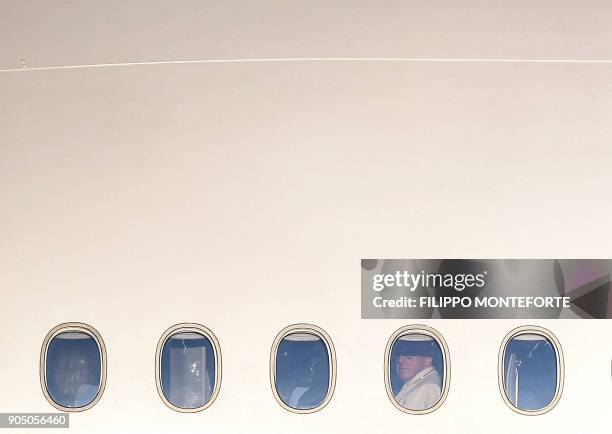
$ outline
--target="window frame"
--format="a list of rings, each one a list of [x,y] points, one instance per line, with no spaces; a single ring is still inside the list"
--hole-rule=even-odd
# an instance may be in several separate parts
[[[55,408],[64,412],[80,412],[88,410],[97,404],[101,399],[105,389],[107,377],[107,360],[106,347],[101,335],[95,328],[85,323],[77,322],[67,322],[56,326],[48,332],[43,341],[41,348],[39,371],[40,382],[43,393],[48,402]],[[70,332],[82,333],[87,335],[94,339],[98,347],[100,358],[100,383],[98,391],[95,397],[89,404],[79,407],[66,407],[56,402],[51,396],[48,390],[46,368],[48,347],[52,340],[60,334],[65,333],[72,333]]]
[[[270,382],[273,395],[276,400],[281,407],[290,412],[300,414],[309,414],[317,412],[321,410],[328,405],[331,400],[335,390],[337,370],[337,365],[335,347],[331,338],[323,329],[315,325],[303,323],[289,325],[282,329],[277,335],[272,344],[270,356]],[[300,409],[294,408],[285,403],[280,396],[276,387],[276,358],[279,346],[282,340],[289,334],[303,333],[312,334],[320,338],[326,346],[330,372],[328,389],[324,400],[317,406],[310,409]]]
[[[415,415],[421,415],[430,413],[435,411],[444,404],[449,392],[451,377],[451,369],[450,352],[447,344],[443,336],[438,331],[431,327],[417,324],[404,326],[395,331],[388,340],[386,347],[384,361],[384,379],[386,392],[389,399],[396,408],[405,413]],[[442,351],[443,363],[444,368],[442,389],[440,398],[436,404],[429,408],[421,410],[417,410],[406,408],[399,404],[395,398],[391,385],[390,365],[393,346],[398,339],[402,336],[412,334],[422,334],[430,337],[436,341]]]
[[[217,398],[220,390],[222,378],[222,359],[220,346],[219,342],[213,332],[205,326],[197,323],[180,323],[172,326],[163,333],[158,342],[155,358],[155,375],[157,391],[164,404],[171,409],[183,413],[194,413],[202,411],[211,406]],[[183,408],[175,405],[165,396],[162,385],[161,378],[161,370],[162,354],[163,348],[167,340],[172,336],[180,333],[196,333],[202,335],[209,340],[213,349],[215,360],[215,385],[209,400],[200,407],[192,408]]]
[[[560,342],[552,332],[540,326],[527,325],[518,327],[510,331],[504,338],[500,348],[498,360],[498,382],[500,393],[505,404],[515,412],[523,415],[534,416],[545,414],[554,408],[561,398],[564,385],[564,358],[562,348]],[[534,334],[539,335],[549,340],[554,347],[556,355],[556,366],[557,370],[555,395],[548,405],[538,410],[526,410],[516,407],[509,399],[506,394],[504,384],[504,358],[507,346],[511,340],[518,336],[524,334]]]

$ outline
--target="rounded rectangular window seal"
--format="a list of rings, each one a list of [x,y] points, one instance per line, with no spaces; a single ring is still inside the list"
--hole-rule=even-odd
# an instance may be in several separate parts
[[[67,412],[78,412],[90,409],[100,400],[105,389],[106,379],[107,360],[105,344],[99,332],[88,324],[72,322],[61,324],[53,328],[45,337],[41,348],[40,361],[40,380],[43,394],[52,406],[59,410]]]
[[[334,345],[329,335],[322,328],[308,324],[295,324],[287,327],[280,331],[273,343],[270,356],[270,378],[273,395],[281,407],[293,413],[305,414],[317,412],[326,406],[331,399],[335,388],[336,374],[336,358]]]
[[[178,412],[189,413],[199,412],[209,407],[214,402],[218,395],[221,383],[221,353],[219,343],[213,332],[203,325],[193,323],[180,323],[171,327],[164,332],[159,341],[156,352],[155,361],[156,384],[159,395],[166,406]]]
[[[540,415],[548,412],[554,408],[559,401],[563,390],[564,378],[564,362],[561,344],[554,334],[544,328],[536,326],[523,326],[514,329],[506,335],[500,348],[498,364],[498,378],[500,392],[505,403],[514,411],[523,415]]]
[[[430,413],[438,409],[444,402],[448,394],[450,382],[450,359],[448,347],[442,335],[433,328],[423,325],[408,325],[397,330],[390,338],[387,344],[385,355],[384,377],[387,394],[393,405],[401,411],[409,414],[418,415]]]

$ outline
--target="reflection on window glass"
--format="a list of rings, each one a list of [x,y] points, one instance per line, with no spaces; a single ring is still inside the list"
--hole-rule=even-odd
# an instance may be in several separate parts
[[[169,402],[175,406],[186,409],[193,409],[201,407],[210,400],[215,385],[216,371],[214,350],[210,340],[203,335],[195,332],[186,332],[172,335],[166,340],[163,346],[161,361],[161,384],[164,395]]]
[[[80,332],[67,332],[59,334],[52,338],[47,347],[45,370],[46,385],[49,396],[58,404],[64,407],[71,408],[83,407],[91,403],[96,397],[100,389],[101,377],[101,354],[97,341],[90,335]]]
[[[326,343],[318,335],[307,333],[293,333],[284,337],[279,343],[276,355],[276,362],[275,385],[279,396],[286,405],[292,408],[302,410],[315,408],[322,404],[327,396],[330,384],[330,358]]]
[[[444,375],[444,363],[442,350],[438,342],[428,335],[416,333],[408,333],[397,338],[393,344],[389,361],[389,374],[390,385],[395,399],[399,405],[410,410],[423,410],[433,407],[441,398]]]
[[[507,398],[514,406],[522,410],[539,410],[551,403],[557,393],[557,355],[554,346],[544,335],[526,333],[515,336],[507,343],[504,353],[504,369],[503,373],[504,389]]]

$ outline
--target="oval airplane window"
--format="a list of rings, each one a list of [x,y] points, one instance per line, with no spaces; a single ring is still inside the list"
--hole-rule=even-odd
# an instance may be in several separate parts
[[[563,385],[563,359],[559,342],[551,332],[539,327],[522,327],[512,331],[504,340],[500,352],[499,370],[500,388],[505,402],[514,410],[522,414],[542,414],[553,408],[560,398]]]
[[[431,412],[440,407],[447,396],[450,376],[450,363],[447,346],[441,335],[431,328],[424,326],[408,326],[400,329],[393,334],[388,343],[385,358],[385,382],[388,396],[394,405],[403,412],[414,414],[422,414]]]
[[[204,409],[211,405],[218,393],[220,386],[221,357],[218,343],[212,332],[205,327],[198,324],[179,324],[168,329],[160,339],[156,355],[156,379],[158,391],[165,404],[176,411],[187,412],[196,412]]]
[[[101,337],[97,331],[88,325],[80,323],[66,323],[58,326],[49,332],[44,341],[41,352],[41,362],[40,373],[43,392],[48,401],[56,408],[63,411],[84,411],[96,404],[101,397],[105,386],[106,372],[106,354],[104,344]]]
[[[271,355],[271,380],[274,396],[282,407],[290,411],[298,413],[311,413],[322,409],[330,400],[334,390],[336,365],[334,348],[330,337],[321,329],[315,326],[304,324],[297,324],[286,328],[279,333],[274,342]]]

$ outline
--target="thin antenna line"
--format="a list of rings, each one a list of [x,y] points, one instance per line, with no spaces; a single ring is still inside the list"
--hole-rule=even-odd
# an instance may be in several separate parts
[[[501,58],[410,58],[388,57],[298,57],[294,58],[252,58],[218,59],[180,60],[125,62],[89,64],[54,66],[29,67],[25,65],[19,68],[0,69],[0,73],[78,69],[109,68],[136,66],[195,64],[220,64],[243,63],[279,63],[302,62],[388,62],[411,63],[425,62],[446,63],[530,63],[553,64],[612,64],[612,59],[523,59]]]

